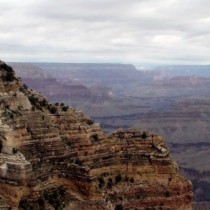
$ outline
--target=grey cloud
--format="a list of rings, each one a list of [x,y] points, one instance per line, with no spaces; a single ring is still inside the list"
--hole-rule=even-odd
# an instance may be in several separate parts
[[[101,0],[63,0],[57,1],[47,0],[43,1],[39,0],[22,0],[21,3],[15,0],[9,0],[6,2],[0,0],[1,5],[0,22],[0,59],[12,60],[39,61],[74,62],[121,62],[136,63],[140,62],[175,63],[208,63],[210,51],[210,2],[206,0],[187,0],[183,1],[179,0]]]

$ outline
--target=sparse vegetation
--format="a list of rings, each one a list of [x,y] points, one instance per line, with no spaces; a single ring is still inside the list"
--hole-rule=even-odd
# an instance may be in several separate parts
[[[166,197],[170,197],[170,192],[168,190],[165,194]]]
[[[143,138],[141,139],[146,139],[147,137],[147,136],[146,132],[143,132],[141,136]]]
[[[63,106],[62,109],[62,111],[67,111],[68,110],[68,106]]]
[[[13,71],[12,67],[11,67],[5,63],[1,63],[0,66],[0,68],[4,69],[6,71],[6,75],[2,76],[2,79],[5,81],[14,81],[12,80],[16,79],[14,75],[14,71]]]
[[[3,62],[1,62],[0,67],[1,69],[2,67],[5,71],[9,72],[13,72],[13,71],[12,67]]]
[[[91,134],[91,139],[97,141],[99,139],[97,134],[93,134],[92,136]]]
[[[48,108],[51,114],[55,114],[57,111],[57,107],[53,106],[51,106]]]
[[[43,198],[40,197],[37,201],[37,203],[40,205],[38,206],[44,207],[44,202]]]
[[[44,195],[44,199],[48,201],[54,208],[56,210],[62,210],[65,205],[66,196],[65,194],[65,190],[60,187],[61,188],[59,188],[53,192],[49,192],[45,191],[43,197]]]
[[[70,142],[66,142],[67,145],[70,146],[73,144]]]
[[[18,151],[18,149],[14,148],[12,150],[13,155],[14,153],[15,155]]]
[[[136,199],[140,199],[140,194],[137,194],[136,197]]]
[[[15,79],[14,72],[7,71],[7,72],[4,78],[6,81],[13,81]]]
[[[130,179],[130,182],[134,183],[134,178],[132,176]]]
[[[122,204],[118,204],[115,208],[115,210],[123,210],[123,208]]]
[[[79,165],[80,166],[84,165],[83,164],[83,161],[77,158],[75,162],[75,164]]]
[[[28,97],[28,98],[32,105],[36,105],[38,103],[38,99],[33,96],[35,95],[31,95],[29,96]]]
[[[107,187],[108,189],[112,189],[112,187],[113,183],[112,178],[109,178],[107,183]]]
[[[44,98],[41,102],[40,100],[40,106],[45,107],[49,104],[48,103]]]
[[[101,177],[98,178],[99,184],[99,188],[101,189],[105,184],[105,182],[103,178]]]
[[[118,174],[115,178],[115,180],[116,184],[120,182],[122,179],[122,178],[121,174]]]
[[[128,177],[126,175],[124,181],[128,182],[126,181],[128,181]]]
[[[2,141],[0,139],[0,153],[3,147]]]
[[[31,203],[26,199],[22,200],[21,200],[19,204],[19,208],[23,209],[34,210],[35,210],[35,209],[32,203]]]
[[[92,125],[94,122],[91,120],[89,119],[85,122],[89,125]]]
[[[43,105],[42,107],[41,104],[37,97],[33,96],[35,95],[31,95],[29,96],[28,97],[28,98],[32,105],[32,110],[35,110],[36,107],[37,109],[42,110]]]
[[[27,90],[28,88],[28,86],[24,84],[23,83],[23,88]]]

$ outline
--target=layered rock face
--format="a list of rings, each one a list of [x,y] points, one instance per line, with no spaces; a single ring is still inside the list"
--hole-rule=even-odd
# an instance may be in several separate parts
[[[176,103],[169,109],[165,112],[161,113],[155,112],[150,112],[144,115],[142,119],[137,123],[133,126],[134,128],[141,127],[151,132],[155,132],[162,135],[166,138],[168,142],[176,144],[198,143],[205,142],[209,142],[210,129],[209,125],[210,117],[210,100],[202,99],[186,99]]]
[[[135,128],[140,127],[151,132],[159,133],[161,135],[166,139],[171,151],[171,154],[174,159],[179,165],[181,170],[180,171],[184,176],[191,180],[193,184],[194,196],[194,200],[198,202],[205,201],[210,201],[210,197],[209,193],[210,189],[210,173],[208,161],[210,157],[210,140],[209,142],[210,129],[209,125],[210,119],[210,100],[202,99],[188,99],[175,103],[167,112],[163,113],[157,113],[153,112],[149,113],[142,118],[134,127]]]
[[[106,137],[98,124],[94,123],[81,111],[61,105],[54,105],[49,103],[44,96],[34,91],[30,91],[22,86],[20,79],[15,78],[13,70],[4,63],[0,61],[0,92],[1,96],[0,107],[0,187],[0,209],[68,209],[103,210],[136,209],[140,210],[153,209],[190,210],[192,198],[192,184],[179,174],[177,163],[172,161],[167,146],[162,137],[139,130],[125,130],[114,132],[111,136]]]

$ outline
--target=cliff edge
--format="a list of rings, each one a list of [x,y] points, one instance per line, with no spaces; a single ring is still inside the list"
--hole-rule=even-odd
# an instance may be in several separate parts
[[[172,161],[166,144],[163,138],[158,135],[139,130],[123,130],[114,132],[111,136],[106,137],[98,124],[93,122],[82,111],[70,108],[62,104],[51,105],[43,95],[32,90],[28,90],[26,86],[21,84],[21,79],[15,77],[14,72],[10,66],[0,60],[0,187],[0,209],[30,209],[39,210],[44,209],[48,210],[55,209],[108,210],[145,210],[151,209],[190,210],[193,196],[191,183],[179,174],[177,163]]]

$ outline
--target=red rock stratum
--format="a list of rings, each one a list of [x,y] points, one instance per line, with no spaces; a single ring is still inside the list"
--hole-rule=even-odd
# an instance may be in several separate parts
[[[140,210],[153,209],[190,210],[192,199],[192,184],[179,174],[177,165],[171,158],[166,144],[163,138],[158,135],[139,130],[126,130],[116,131],[110,137],[105,136],[98,124],[93,123],[90,118],[81,111],[67,107],[62,104],[57,106],[49,103],[43,95],[28,90],[21,85],[21,80],[15,77],[12,68],[0,61],[0,117],[0,191],[0,209],[64,209],[99,210],[132,210],[136,209]]]

